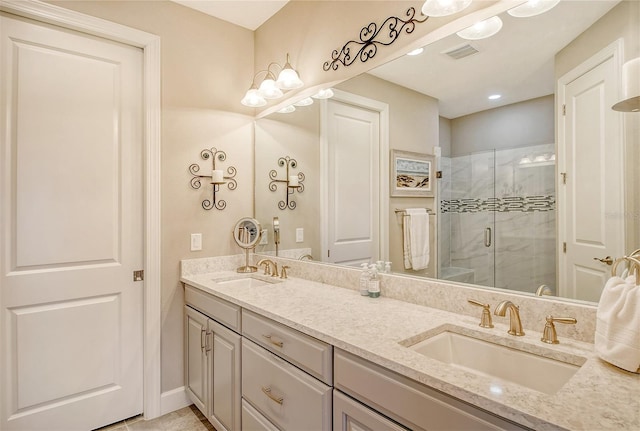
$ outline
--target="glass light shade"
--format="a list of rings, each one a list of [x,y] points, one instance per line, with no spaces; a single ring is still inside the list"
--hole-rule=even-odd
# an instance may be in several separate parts
[[[556,6],[560,0],[530,0],[525,3],[521,5],[511,9],[507,11],[509,15],[520,18],[523,17],[530,17],[544,13]]]
[[[278,113],[282,113],[285,114],[294,112],[296,110],[295,106],[291,105],[288,106],[277,111]]]
[[[623,65],[622,76],[623,97],[621,101],[612,106],[612,110],[623,112],[640,112],[640,57],[628,61]]]
[[[260,94],[258,88],[253,87],[248,90],[241,102],[242,105],[250,107],[258,107],[265,106],[267,103],[264,97]]]
[[[266,99],[275,99],[279,98],[283,96],[283,92],[278,87],[273,79],[267,76],[262,82],[258,90],[262,96]]]
[[[296,71],[287,63],[280,73],[277,80],[277,86],[281,89],[286,90],[290,90],[299,88],[303,86],[304,84],[299,77]]]
[[[334,91],[330,88],[326,89],[321,89],[319,92],[312,96],[313,98],[318,99],[326,99],[330,98],[334,96]]]
[[[313,100],[311,97],[307,97],[293,104],[296,106],[302,107],[304,106],[308,106],[312,104],[313,104]]]
[[[457,32],[458,36],[464,39],[471,40],[477,40],[487,38],[494,35],[499,32],[503,25],[502,21],[499,17],[495,16],[479,22],[467,28]]]
[[[451,15],[461,11],[466,8],[471,4],[472,0],[426,0],[421,9],[423,14],[432,17],[439,17]]]

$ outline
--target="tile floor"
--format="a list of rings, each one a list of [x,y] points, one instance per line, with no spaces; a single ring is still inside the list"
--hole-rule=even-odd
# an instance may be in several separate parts
[[[149,421],[145,421],[142,416],[138,416],[101,428],[95,431],[216,431],[215,429],[195,406],[189,406]]]

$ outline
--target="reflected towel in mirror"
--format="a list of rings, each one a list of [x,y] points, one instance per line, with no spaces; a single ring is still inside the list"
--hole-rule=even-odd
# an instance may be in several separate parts
[[[429,215],[425,208],[410,208],[405,210],[406,215],[403,218],[403,248],[404,268],[407,269],[419,270],[427,268],[429,263]]]
[[[636,277],[632,275],[625,278],[615,276],[610,278],[605,285],[599,303],[596,317],[595,350],[599,357],[608,362],[627,371],[639,372],[640,368],[640,286],[636,286]]]

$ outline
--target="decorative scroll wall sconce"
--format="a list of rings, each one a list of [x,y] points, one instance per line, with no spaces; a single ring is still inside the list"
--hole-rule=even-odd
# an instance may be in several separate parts
[[[206,199],[202,201],[202,207],[206,210],[210,210],[214,208],[222,211],[226,206],[226,201],[221,199],[217,199],[216,194],[220,192],[220,187],[226,183],[229,190],[236,190],[237,184],[235,177],[237,172],[235,167],[229,166],[226,170],[227,176],[222,169],[216,169],[216,160],[222,162],[226,160],[226,153],[218,150],[214,147],[210,149],[205,149],[201,151],[200,156],[205,161],[211,159],[212,163],[212,169],[209,175],[201,175],[197,173],[201,170],[199,164],[195,163],[189,166],[189,171],[192,176],[190,184],[193,189],[201,189],[201,179],[205,177],[204,181],[212,185],[212,200]]]
[[[297,168],[297,161],[287,156],[279,158],[278,162],[278,166],[282,167],[286,167],[286,179],[277,179],[278,174],[276,170],[272,170],[269,172],[269,176],[272,181],[269,184],[269,189],[273,192],[276,192],[278,183],[286,183],[286,200],[281,200],[278,204],[279,209],[283,210],[287,208],[292,210],[296,208],[296,202],[291,199],[290,197],[296,189],[301,194],[304,190],[304,185],[305,175],[301,172],[291,175],[289,170]]]
[[[363,63],[374,57],[377,53],[379,46],[389,46],[395,42],[403,31],[410,35],[415,29],[416,24],[425,22],[430,17],[426,16],[423,20],[415,18],[416,12],[415,8],[411,7],[405,13],[406,19],[395,16],[387,18],[379,27],[376,23],[371,23],[360,30],[359,41],[351,40],[346,43],[340,51],[334,50],[331,55],[331,60],[324,63],[322,68],[326,71],[338,69],[340,65],[349,66],[359,59]]]

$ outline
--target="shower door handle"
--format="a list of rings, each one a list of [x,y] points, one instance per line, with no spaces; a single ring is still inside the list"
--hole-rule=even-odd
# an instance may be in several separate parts
[[[485,247],[490,247],[492,242],[492,231],[490,227],[486,227],[488,228],[485,228],[484,237],[484,243]]]

